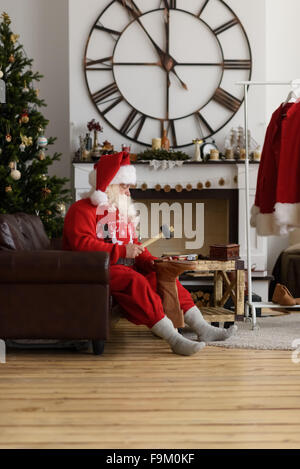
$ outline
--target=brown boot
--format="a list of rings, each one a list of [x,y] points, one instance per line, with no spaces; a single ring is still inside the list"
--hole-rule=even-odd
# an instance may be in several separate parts
[[[165,314],[171,319],[175,328],[185,327],[184,326],[183,312],[180,306],[179,301],[176,280],[183,272],[190,270],[195,270],[195,262],[164,260],[156,260],[155,262],[157,278],[157,291],[161,298]]]
[[[289,291],[284,285],[278,284],[277,284],[275,288],[274,293],[272,298],[272,302],[277,303],[284,306],[293,306],[299,304],[300,304],[300,299],[298,298],[294,298]]]

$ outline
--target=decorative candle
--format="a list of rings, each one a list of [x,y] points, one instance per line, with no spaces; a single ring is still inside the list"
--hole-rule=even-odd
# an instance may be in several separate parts
[[[253,154],[253,157],[254,161],[260,161],[261,159],[261,152],[259,150],[255,150]]]
[[[242,148],[240,151],[240,156],[239,154],[240,159],[245,160],[246,158],[246,149]]]
[[[225,157],[228,160],[234,159],[234,156],[233,149],[229,148],[227,150],[226,148]]]
[[[219,151],[215,149],[212,149],[210,152],[210,160],[219,160]]]
[[[157,150],[161,149],[161,138],[156,138],[152,139],[152,150]]]

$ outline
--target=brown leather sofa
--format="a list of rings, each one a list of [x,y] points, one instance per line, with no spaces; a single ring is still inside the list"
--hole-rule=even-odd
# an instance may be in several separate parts
[[[53,249],[51,243],[46,234],[41,220],[36,216],[20,213],[12,215],[0,215],[0,339],[29,339],[92,340],[94,354],[100,355],[104,349],[104,344],[109,334],[110,299],[109,294],[109,258],[106,252],[73,252]]]

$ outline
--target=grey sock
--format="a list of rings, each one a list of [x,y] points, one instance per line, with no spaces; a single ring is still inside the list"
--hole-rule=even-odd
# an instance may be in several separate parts
[[[228,329],[219,328],[212,326],[206,322],[198,308],[195,306],[189,310],[185,313],[184,318],[185,323],[197,334],[198,340],[207,342],[222,341],[226,340],[236,332],[238,328],[234,325]]]
[[[190,356],[199,351],[205,347],[205,343],[201,342],[192,341],[183,337],[174,327],[172,321],[166,316],[159,321],[152,327],[151,331],[156,335],[166,340],[169,344],[174,353],[181,355]]]

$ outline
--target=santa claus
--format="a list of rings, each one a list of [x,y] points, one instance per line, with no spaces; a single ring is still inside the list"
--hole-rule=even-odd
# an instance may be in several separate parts
[[[154,259],[150,252],[139,243],[135,230],[138,221],[134,207],[130,197],[130,186],[136,184],[136,174],[135,167],[130,164],[129,154],[125,152],[112,155],[103,155],[88,178],[92,187],[89,193],[85,194],[82,199],[71,206],[65,218],[63,238],[64,249],[78,251],[107,251],[110,256],[110,290],[113,297],[120,306],[128,320],[138,325],[145,325],[156,335],[166,340],[169,344],[173,352],[182,355],[192,355],[204,348],[205,342],[220,341],[226,340],[236,329],[236,325],[229,329],[219,329],[208,324],[204,319],[200,311],[195,305],[188,291],[177,281],[178,296],[181,308],[184,313],[184,322],[195,331],[198,337],[198,341],[189,340],[183,337],[174,327],[172,322],[164,313],[162,302],[157,292],[157,284]]]

